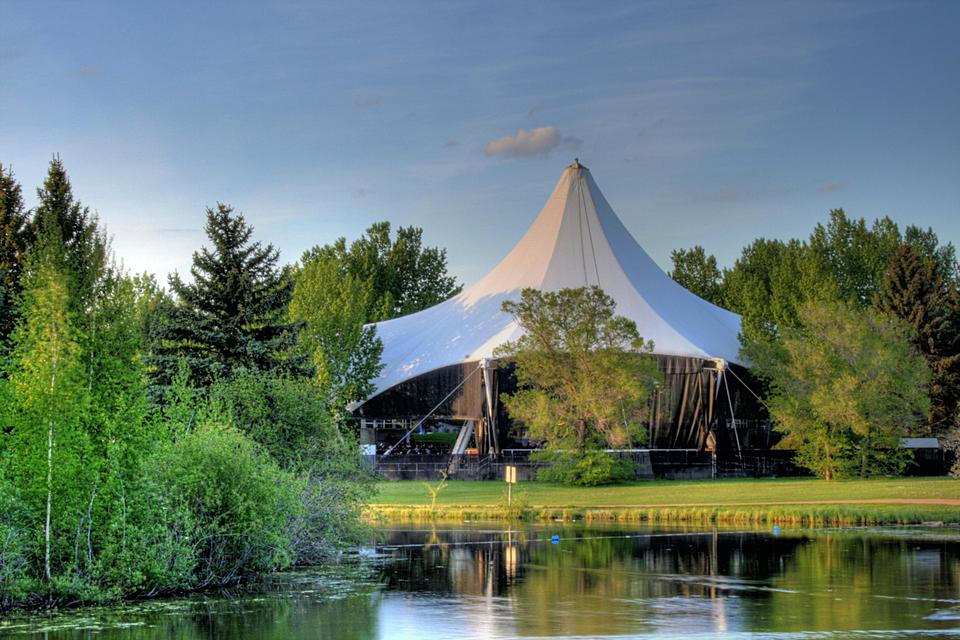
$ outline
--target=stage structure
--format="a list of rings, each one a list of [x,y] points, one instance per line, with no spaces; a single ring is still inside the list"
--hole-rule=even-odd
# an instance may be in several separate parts
[[[479,452],[497,454],[505,446],[508,419],[498,401],[500,393],[514,389],[511,364],[491,360],[496,347],[519,337],[521,331],[512,316],[500,310],[504,300],[517,300],[526,287],[547,291],[598,285],[616,302],[616,312],[635,321],[642,337],[654,341],[654,355],[666,381],[651,398],[649,421],[652,447],[697,449],[748,446],[737,426],[761,414],[739,352],[739,316],[699,298],[666,275],[633,238],[602,195],[589,170],[577,161],[565,169],[543,210],[514,249],[485,277],[453,298],[425,310],[374,325],[383,343],[384,370],[375,381],[376,391],[353,411],[363,425],[412,430],[429,421],[441,420],[462,425],[464,435],[470,429]]]

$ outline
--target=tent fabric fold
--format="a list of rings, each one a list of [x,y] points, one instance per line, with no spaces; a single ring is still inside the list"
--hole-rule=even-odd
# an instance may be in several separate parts
[[[617,303],[616,312],[635,321],[643,338],[653,341],[655,355],[694,359],[700,362],[719,359],[742,364],[739,353],[740,316],[705,301],[677,284],[659,268],[627,230],[600,191],[588,169],[576,161],[565,169],[547,202],[523,238],[498,265],[482,279],[449,300],[419,312],[374,325],[384,347],[382,358],[384,366],[371,397],[430,372],[450,372],[440,377],[463,376],[463,365],[491,357],[497,347],[520,336],[522,331],[511,316],[500,309],[504,300],[518,300],[523,289],[529,287],[547,291],[598,285]],[[708,384],[699,379],[677,392],[692,399],[679,403],[695,412],[712,413]],[[702,442],[704,434],[698,433],[690,439]],[[689,373],[698,379],[703,373]]]

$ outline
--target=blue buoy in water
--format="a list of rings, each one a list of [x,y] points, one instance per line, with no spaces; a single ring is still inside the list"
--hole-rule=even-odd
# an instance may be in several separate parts
[[[551,537],[551,543],[554,544],[559,544],[560,540],[560,536],[557,534],[553,534]]]
[[[773,528],[773,533],[775,536],[779,536],[780,532],[780,527],[777,525],[776,524]]]

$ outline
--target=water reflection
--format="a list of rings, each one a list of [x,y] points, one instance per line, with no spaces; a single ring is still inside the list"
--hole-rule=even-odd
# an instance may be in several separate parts
[[[800,532],[777,536],[765,532],[564,530],[559,544],[551,544],[551,530],[533,528],[508,532],[473,530],[391,531],[383,551],[396,559],[382,568],[387,593],[421,593],[404,604],[408,608],[448,609],[450,603],[439,596],[460,598],[459,616],[447,627],[445,615],[432,623],[444,631],[481,626],[499,636],[591,636],[606,635],[771,633],[791,635],[797,632],[912,631],[960,634],[960,543],[955,536],[903,535],[894,536],[860,532]],[[491,605],[487,609],[477,606],[484,598]]]
[[[776,536],[766,532],[672,531],[626,528],[528,526],[508,531],[475,527],[387,530],[370,550],[374,555],[361,563],[279,575],[263,592],[146,603],[2,621],[0,634],[42,635],[49,638],[462,638],[642,636],[803,638],[816,637],[891,637],[925,635],[960,638],[960,532],[855,531],[789,532]]]

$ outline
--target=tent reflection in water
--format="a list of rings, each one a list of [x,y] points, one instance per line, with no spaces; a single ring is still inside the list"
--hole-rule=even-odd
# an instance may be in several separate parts
[[[512,316],[500,310],[504,300],[518,300],[524,287],[548,291],[597,285],[616,301],[616,313],[634,320],[643,339],[654,341],[654,355],[666,381],[651,398],[649,415],[650,447],[696,449],[749,446],[743,439],[752,437],[750,446],[763,447],[756,434],[732,428],[732,415],[742,427],[763,416],[743,383],[749,375],[739,359],[739,316],[697,297],[667,276],[632,237],[602,195],[588,169],[577,161],[565,169],[543,210],[514,249],[485,277],[453,298],[423,311],[375,324],[382,343],[384,370],[375,381],[376,391],[353,411],[370,438],[370,427],[412,426],[425,417],[473,427],[475,446],[483,453],[497,454],[508,446],[509,420],[498,400],[500,393],[511,391],[515,383],[508,363],[489,360],[499,345],[517,339],[521,331]]]

